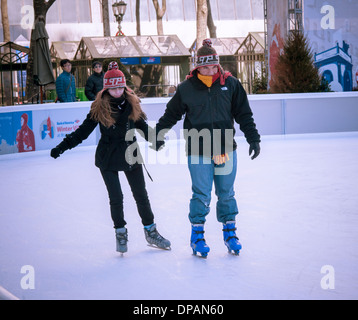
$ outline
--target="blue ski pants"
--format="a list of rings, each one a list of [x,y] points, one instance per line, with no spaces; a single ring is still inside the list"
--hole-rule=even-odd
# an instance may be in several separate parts
[[[190,201],[190,206],[189,219],[192,224],[202,224],[206,222],[206,217],[210,211],[210,207],[212,187],[214,182],[215,188],[215,193],[218,199],[216,207],[217,220],[222,223],[226,223],[228,221],[234,221],[236,216],[238,213],[238,206],[235,198],[234,183],[237,171],[237,154],[236,150],[229,154],[229,159],[224,165],[215,165],[211,159],[206,157],[193,155],[188,157],[188,167],[190,172],[192,183],[192,197]]]

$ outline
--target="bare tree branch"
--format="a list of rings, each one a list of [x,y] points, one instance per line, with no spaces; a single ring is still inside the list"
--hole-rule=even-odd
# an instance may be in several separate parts
[[[155,8],[156,12],[157,22],[157,31],[158,35],[164,35],[164,33],[162,19],[166,11],[166,0],[162,0],[162,8],[160,8],[158,1],[159,0],[153,0],[153,4]]]
[[[53,5],[56,0],[50,0],[46,2],[45,0],[46,13],[52,5]]]
[[[201,48],[202,41],[206,38],[207,20],[208,10],[207,5],[207,1],[205,0],[197,0],[197,50],[200,46]]]

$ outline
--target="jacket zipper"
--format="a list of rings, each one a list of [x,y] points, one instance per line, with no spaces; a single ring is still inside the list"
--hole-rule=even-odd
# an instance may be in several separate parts
[[[209,96],[209,105],[211,117],[211,121],[212,133],[213,131],[213,113],[211,99],[211,89],[209,86],[208,90]]]
[[[214,142],[213,144],[214,135],[214,131],[213,133],[214,128],[213,123],[213,109],[211,95],[211,89],[209,86],[208,90],[209,96],[209,105],[211,117],[211,137],[212,135],[211,140],[211,152],[213,155]]]

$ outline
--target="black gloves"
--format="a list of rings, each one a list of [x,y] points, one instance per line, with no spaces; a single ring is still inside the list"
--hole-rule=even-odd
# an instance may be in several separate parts
[[[76,133],[74,132],[69,135],[66,135],[66,136],[61,143],[51,150],[50,156],[56,159],[63,153],[67,150],[72,148],[74,147],[73,143],[71,144],[72,139],[73,141],[73,135]]]
[[[251,144],[250,142],[249,155],[250,157],[253,151],[254,152],[253,156],[251,158],[253,161],[260,153],[260,146],[259,142],[252,142]]]
[[[159,151],[163,149],[165,144],[165,138],[164,133],[158,134],[160,130],[156,127],[155,127],[150,134],[151,138],[147,141],[152,143],[153,144],[149,147],[152,149],[156,151]]]
[[[60,153],[61,155],[64,151],[58,146],[56,147],[51,150],[51,155],[50,153],[51,157],[53,157],[55,159],[57,159],[60,155]]]

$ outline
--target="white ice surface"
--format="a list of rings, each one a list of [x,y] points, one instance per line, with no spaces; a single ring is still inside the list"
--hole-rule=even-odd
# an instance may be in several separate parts
[[[21,299],[335,299],[358,299],[358,133],[263,136],[261,156],[253,161],[248,156],[248,145],[242,138],[238,138],[238,171],[235,187],[240,213],[238,217],[238,234],[243,245],[240,257],[229,255],[222,241],[222,227],[216,220],[215,209],[216,197],[213,192],[212,209],[207,221],[205,238],[212,249],[207,260],[194,257],[189,246],[190,226],[187,216],[191,189],[189,173],[186,164],[147,164],[155,183],[146,178],[149,196],[160,233],[172,241],[172,251],[163,251],[147,247],[136,207],[125,177],[120,175],[125,199],[125,213],[129,235],[129,252],[122,257],[115,250],[115,241],[106,190],[99,171],[94,165],[95,147],[80,147],[66,152],[57,160],[50,158],[47,150],[27,154],[0,156],[0,285]],[[331,265],[335,272],[335,288],[327,291],[321,288],[321,267]],[[35,272],[35,289],[23,290],[20,279],[27,275],[20,272],[24,265],[32,265]]]

